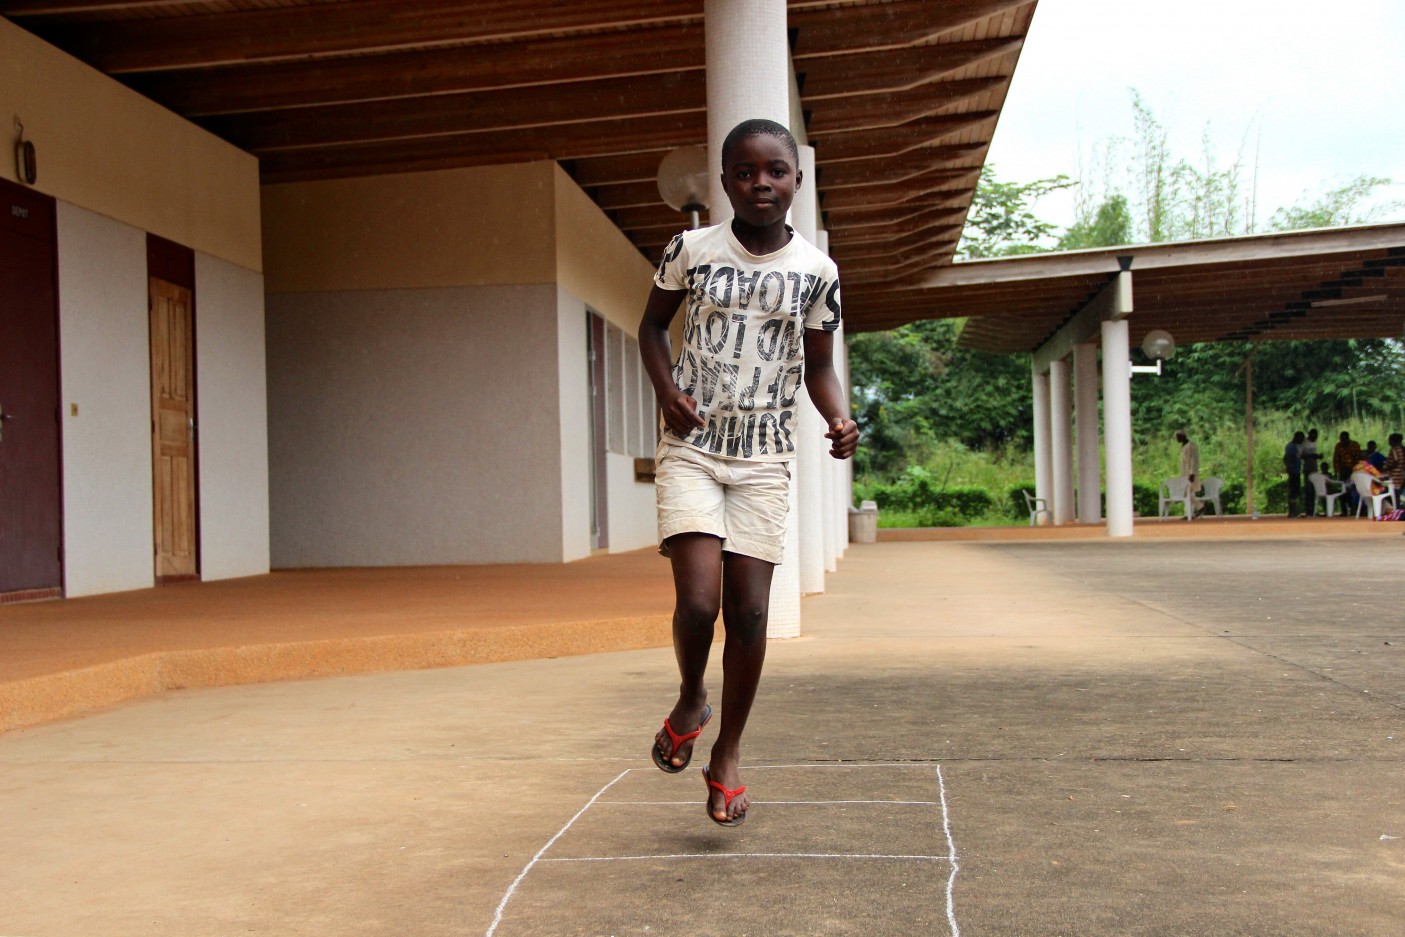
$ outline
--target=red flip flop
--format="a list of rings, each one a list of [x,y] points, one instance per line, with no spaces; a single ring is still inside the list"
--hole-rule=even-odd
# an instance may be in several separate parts
[[[721,784],[712,780],[707,767],[700,769],[708,786],[708,795],[705,803],[705,807],[708,817],[720,826],[733,827],[739,826],[746,820],[746,812],[737,815],[729,820],[717,820],[711,806],[711,793],[714,789],[722,793],[724,797],[724,809],[729,806],[732,801],[747,790],[746,785],[734,790],[727,788]]]
[[[656,739],[651,752],[652,758],[657,767],[668,773],[680,773],[690,765],[692,754],[691,750],[683,765],[677,766],[673,765],[670,760],[682,742],[694,739],[700,735],[702,730],[710,720],[713,714],[711,705],[706,703],[697,729],[689,733],[680,735],[673,730],[669,720],[665,718],[663,726],[671,741],[671,749],[666,757],[662,751]]]

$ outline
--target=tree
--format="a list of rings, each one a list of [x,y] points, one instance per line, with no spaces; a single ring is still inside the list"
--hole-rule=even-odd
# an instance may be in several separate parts
[[[1391,179],[1364,175],[1359,175],[1348,182],[1321,195],[1314,201],[1279,209],[1270,217],[1269,226],[1274,230],[1293,230],[1342,226],[1367,223],[1402,206],[1399,201],[1366,205],[1379,189],[1393,184]]]
[[[1029,368],[1027,356],[993,355],[962,348],[958,346],[960,322],[953,320],[925,320],[886,332],[862,333],[848,339],[853,411],[864,428],[864,442],[855,461],[858,473],[891,477],[909,465],[923,463],[938,441],[955,438],[971,449],[987,448],[1012,441],[1028,445],[1032,415],[1028,390]]]
[[[1063,251],[1124,245],[1132,241],[1132,220],[1126,196],[1114,194],[1101,203],[1090,215],[1082,214],[1064,233],[1058,240],[1057,250]]]
[[[982,168],[956,256],[963,259],[976,259],[1047,251],[1057,226],[1041,219],[1034,213],[1033,204],[1045,195],[1074,186],[1074,181],[1063,175],[1027,183],[1000,182],[996,177],[993,164]]]

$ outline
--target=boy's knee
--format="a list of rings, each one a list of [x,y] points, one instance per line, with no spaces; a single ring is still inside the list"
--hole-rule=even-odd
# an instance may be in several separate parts
[[[738,601],[728,603],[725,616],[729,631],[736,631],[742,637],[759,635],[764,638],[768,609],[767,605],[759,602]]]
[[[710,628],[715,624],[719,611],[718,603],[704,598],[686,598],[680,597],[676,603],[675,614],[680,623],[692,628]]]

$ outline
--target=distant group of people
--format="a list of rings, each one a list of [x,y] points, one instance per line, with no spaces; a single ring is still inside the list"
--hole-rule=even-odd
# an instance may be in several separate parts
[[[1328,491],[1329,482],[1340,483],[1350,513],[1356,509],[1360,495],[1352,479],[1353,474],[1361,473],[1370,477],[1371,493],[1378,494],[1387,490],[1386,481],[1391,481],[1397,493],[1405,489],[1405,451],[1401,433],[1392,433],[1388,438],[1388,451],[1380,451],[1375,440],[1368,440],[1364,449],[1346,430],[1341,432],[1328,461],[1327,454],[1318,450],[1318,430],[1314,428],[1305,433],[1299,430],[1285,447],[1283,461],[1288,477],[1288,517],[1315,516],[1317,499]]]

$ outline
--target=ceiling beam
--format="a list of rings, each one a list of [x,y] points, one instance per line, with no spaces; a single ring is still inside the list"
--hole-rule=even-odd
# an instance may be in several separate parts
[[[830,99],[822,110],[815,110],[807,128],[808,136],[823,138],[832,134],[903,125],[928,116],[935,115],[1008,84],[1008,79],[1003,75],[933,83],[895,92]]]
[[[939,3],[928,0],[899,0],[891,3],[872,4],[856,8],[847,6],[793,13],[788,20],[795,35],[791,55],[798,60],[844,52],[859,52],[917,45],[964,26],[1028,4],[1030,0],[943,0]]]
[[[596,122],[502,131],[489,134],[470,133],[421,138],[409,141],[356,144],[332,148],[274,151],[261,158],[261,176],[266,183],[321,177],[327,178],[549,159],[572,159],[665,149],[705,143],[706,127],[703,114],[692,112],[610,121],[607,129]]]
[[[864,186],[886,182],[897,182],[934,170],[942,169],[965,174],[978,174],[982,163],[978,155],[989,145],[982,143],[949,144],[927,147],[906,155],[901,162],[881,163],[858,161],[821,164],[818,168],[819,180],[827,192],[851,186]]]
[[[123,80],[133,89],[185,115],[195,116],[513,88],[607,78],[701,70],[704,66],[703,30],[699,23],[642,28],[625,34],[613,33],[534,39],[504,44],[420,50],[346,58],[127,74]]]
[[[899,156],[917,149],[937,144],[946,139],[967,130],[995,120],[999,111],[979,111],[966,114],[929,116],[900,126],[847,133],[834,133],[823,139],[810,141],[815,145],[817,166],[849,160],[871,160]]]
[[[399,139],[457,133],[477,133],[691,111],[705,112],[706,92],[701,73],[673,73],[662,75],[610,79],[559,86],[544,86],[478,93],[441,95],[417,100],[412,108],[402,101],[392,100],[211,117],[198,121],[204,128],[256,154],[281,149]]]
[[[1018,51],[1022,45],[1022,36],[1005,39],[985,39],[916,47],[873,54],[851,54],[816,57],[797,62],[797,80],[800,86],[802,102],[809,104],[830,98],[904,90],[935,81],[946,75],[988,59]]]
[[[25,25],[43,38],[110,75],[139,71],[200,67],[395,51],[408,48],[522,40],[556,34],[701,20],[702,0],[675,0],[666,4],[650,0],[579,0],[551,3],[548,10],[516,0],[346,0],[342,2],[75,25],[44,21]]]

